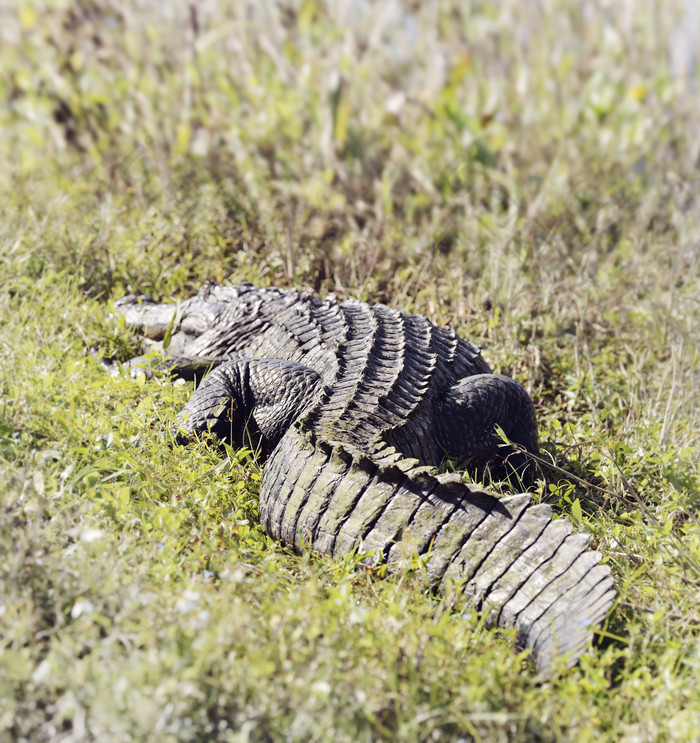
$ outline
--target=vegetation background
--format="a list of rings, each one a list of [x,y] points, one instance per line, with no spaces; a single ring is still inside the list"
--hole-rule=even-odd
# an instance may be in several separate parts
[[[700,731],[699,313],[700,145],[693,2],[560,0],[323,1],[315,0],[162,3],[140,0],[29,0],[0,6],[0,245],[0,739],[42,741],[692,741]],[[539,681],[505,633],[486,630],[456,597],[438,601],[410,576],[384,581],[353,569],[352,561],[291,555],[266,539],[255,519],[260,466],[247,451],[217,452],[204,443],[177,450],[165,446],[163,432],[190,390],[159,373],[150,381],[108,376],[96,357],[124,360],[137,351],[137,340],[110,315],[111,300],[134,290],[173,300],[191,295],[207,279],[309,288],[420,311],[480,343],[493,367],[524,382],[536,401],[545,455],[559,467],[538,483],[537,494],[588,532],[614,573],[620,596],[593,652],[574,668]]]

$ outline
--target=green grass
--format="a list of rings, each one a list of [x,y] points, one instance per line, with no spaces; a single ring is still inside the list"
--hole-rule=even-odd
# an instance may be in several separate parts
[[[700,216],[696,101],[687,80],[668,66],[668,41],[680,18],[674,3],[597,4],[561,1],[421,4],[346,20],[320,2],[205,5],[194,14],[182,5],[165,18],[138,3],[22,2],[2,20],[0,90],[0,478],[0,739],[230,741],[693,741],[700,726],[699,256]],[[509,633],[486,630],[455,595],[438,600],[426,591],[420,574],[385,580],[355,569],[352,561],[290,554],[267,539],[257,522],[257,494],[263,465],[245,452],[200,445],[168,447],[167,427],[189,390],[163,375],[135,381],[108,376],[97,357],[124,360],[137,351],[136,339],[110,315],[110,301],[135,290],[163,298],[185,298],[207,279],[309,288],[420,311],[481,344],[494,370],[513,375],[529,389],[537,405],[546,470],[535,492],[590,535],[614,573],[619,598],[591,656],[544,681],[513,651]]]

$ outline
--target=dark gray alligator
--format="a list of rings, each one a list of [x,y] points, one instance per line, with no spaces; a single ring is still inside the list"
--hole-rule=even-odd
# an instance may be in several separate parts
[[[489,464],[529,477],[527,451],[537,453],[537,430],[533,403],[523,388],[512,379],[492,374],[478,347],[459,338],[452,330],[434,326],[424,317],[355,301],[322,300],[295,291],[240,285],[229,287],[209,283],[194,297],[178,306],[156,303],[145,297],[128,296],[116,304],[129,324],[141,330],[150,348],[166,345],[173,367],[198,371],[215,365],[178,416],[178,440],[209,430],[237,445],[247,443],[269,455],[260,491],[259,515],[271,537],[297,547],[342,555],[357,550],[365,564],[400,569],[421,557],[430,580],[441,589],[449,582],[458,586],[494,625],[517,628],[519,646],[531,649],[537,667],[547,669],[556,655],[572,663],[589,646],[594,630],[605,618],[613,601],[612,579],[598,552],[587,550],[589,537],[573,533],[571,522],[553,518],[549,505],[531,505],[528,493],[499,498],[465,482],[458,473],[439,474],[435,468],[445,457],[470,458],[479,466]],[[498,425],[515,447],[507,447],[494,431]]]

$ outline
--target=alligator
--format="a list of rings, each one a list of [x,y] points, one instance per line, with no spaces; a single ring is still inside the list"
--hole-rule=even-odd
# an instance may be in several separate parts
[[[595,629],[607,618],[615,593],[609,567],[600,563],[601,553],[588,549],[589,536],[575,532],[568,519],[554,518],[549,504],[532,504],[528,492],[502,497],[466,481],[462,473],[438,471],[443,460],[469,460],[477,471],[526,482],[533,478],[533,455],[539,451],[534,403],[523,387],[510,377],[493,374],[477,347],[448,328],[435,326],[424,316],[352,300],[318,299],[314,294],[248,284],[224,286],[209,282],[193,297],[179,305],[158,303],[146,296],[129,295],[115,306],[144,337],[145,350],[160,349],[168,365],[180,373],[200,376],[211,368],[176,419],[175,439],[181,444],[208,431],[236,446],[249,445],[268,457],[260,489],[259,517],[269,536],[294,548],[341,555],[355,553],[360,564],[399,572],[418,564],[436,590],[457,589],[491,626],[516,629],[516,642],[543,672],[558,658],[571,665],[589,648]],[[139,357],[129,364],[137,371],[143,362]]]

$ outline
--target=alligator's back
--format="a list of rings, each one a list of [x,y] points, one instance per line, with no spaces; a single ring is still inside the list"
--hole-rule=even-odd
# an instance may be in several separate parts
[[[317,372],[327,390],[312,416],[313,426],[327,438],[337,438],[371,451],[377,440],[395,445],[405,456],[416,457],[424,464],[439,464],[445,457],[444,445],[433,428],[435,409],[444,393],[461,379],[491,371],[475,345],[458,337],[453,330],[432,325],[423,315],[410,315],[385,306],[353,301],[319,300],[309,293],[245,284],[222,286],[209,283],[180,307],[123,300],[121,306],[130,324],[143,327],[152,338],[162,339],[174,315],[177,321],[166,353],[178,356],[214,359],[242,358],[274,358],[299,363]],[[148,324],[149,314],[159,321]]]
[[[420,556],[434,584],[458,583],[495,625],[518,628],[520,645],[531,648],[537,664],[545,669],[555,656],[567,654],[571,662],[589,645],[594,628],[607,616],[614,594],[608,568],[599,564],[600,554],[587,549],[589,537],[574,533],[568,520],[553,520],[549,506],[531,504],[527,493],[502,499],[463,483],[459,475],[440,475],[428,465],[438,464],[445,456],[470,457],[480,465],[497,462],[521,474],[530,473],[527,452],[537,453],[537,436],[533,402],[518,383],[491,373],[476,347],[448,329],[435,327],[424,316],[404,314],[386,306],[318,299],[292,291],[243,285],[224,287],[208,284],[173,317],[174,308],[130,300],[121,305],[128,319],[156,339],[172,331],[169,352],[190,357],[226,359],[202,384],[178,418],[186,435],[210,429],[239,443],[252,434],[270,454],[260,493],[260,519],[271,536],[296,546],[340,554],[358,550],[369,565],[387,561],[393,570]],[[493,432],[498,426],[515,446],[503,448]]]

